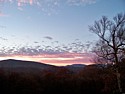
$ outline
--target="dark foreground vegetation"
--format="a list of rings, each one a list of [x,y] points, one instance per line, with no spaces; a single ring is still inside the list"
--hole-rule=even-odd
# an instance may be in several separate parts
[[[66,68],[57,68],[56,71],[45,70],[35,74],[33,74],[29,72],[25,73],[25,72],[8,72],[2,69],[0,69],[0,93],[3,94],[120,94],[116,91],[118,91],[116,75],[115,72],[114,67],[110,65],[106,67],[107,66],[95,65],[91,65],[84,67],[82,71],[76,72],[76,73],[71,71]],[[125,60],[120,63],[119,68],[121,74],[121,78],[122,86],[123,91],[125,91]]]

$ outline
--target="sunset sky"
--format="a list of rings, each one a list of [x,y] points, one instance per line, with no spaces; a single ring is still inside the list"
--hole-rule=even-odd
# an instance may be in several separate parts
[[[106,16],[111,19],[117,14],[120,13],[125,13],[125,0],[0,0],[0,55],[0,60],[7,59],[14,59],[25,60],[36,61],[59,66],[61,65],[78,64],[92,64],[91,59],[93,55],[87,51],[91,49],[90,44],[98,39],[95,35],[90,32],[89,31],[88,26],[93,24],[95,20],[99,20],[102,16]]]

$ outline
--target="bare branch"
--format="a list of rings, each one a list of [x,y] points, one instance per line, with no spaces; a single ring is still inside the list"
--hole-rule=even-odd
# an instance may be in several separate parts
[[[118,57],[119,58],[120,58],[121,52],[120,50],[125,48],[125,14],[123,15],[124,14],[119,14],[113,18],[113,22],[112,20],[108,20],[108,18],[104,16],[103,16],[101,20],[97,21],[96,20],[93,26],[89,26],[89,30],[96,34],[100,39],[99,40],[101,41],[98,41],[98,45],[95,46],[97,47],[94,52],[96,53],[98,57],[103,58],[109,60],[115,59],[113,61],[116,63],[120,62],[119,61]]]

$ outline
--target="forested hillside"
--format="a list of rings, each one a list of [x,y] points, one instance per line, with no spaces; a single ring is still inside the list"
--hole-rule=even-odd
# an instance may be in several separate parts
[[[79,72],[73,72],[70,70],[64,67],[61,67],[55,68],[55,71],[45,70],[42,71],[37,74],[33,74],[31,70],[31,72],[16,72],[16,71],[5,73],[8,71],[6,70],[0,69],[0,90],[1,94],[68,94],[66,93],[75,94],[117,94],[117,81],[116,77],[115,70],[113,70],[114,66],[109,65],[105,67],[98,65],[94,64],[96,65],[89,65],[84,67],[82,71],[81,69]],[[125,91],[125,61],[123,60],[121,64],[118,66],[120,66],[119,69],[120,69],[122,85],[123,91]]]

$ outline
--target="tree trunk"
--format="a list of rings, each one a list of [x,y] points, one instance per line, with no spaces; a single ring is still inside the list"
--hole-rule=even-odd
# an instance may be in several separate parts
[[[120,74],[118,70],[118,68],[116,68],[116,71],[117,81],[119,92],[121,94],[122,94],[122,89],[121,85]]]
[[[121,79],[119,71],[118,64],[119,63],[117,53],[117,49],[114,49],[115,55],[114,53],[116,66],[116,71],[117,81],[119,93],[122,94]]]

